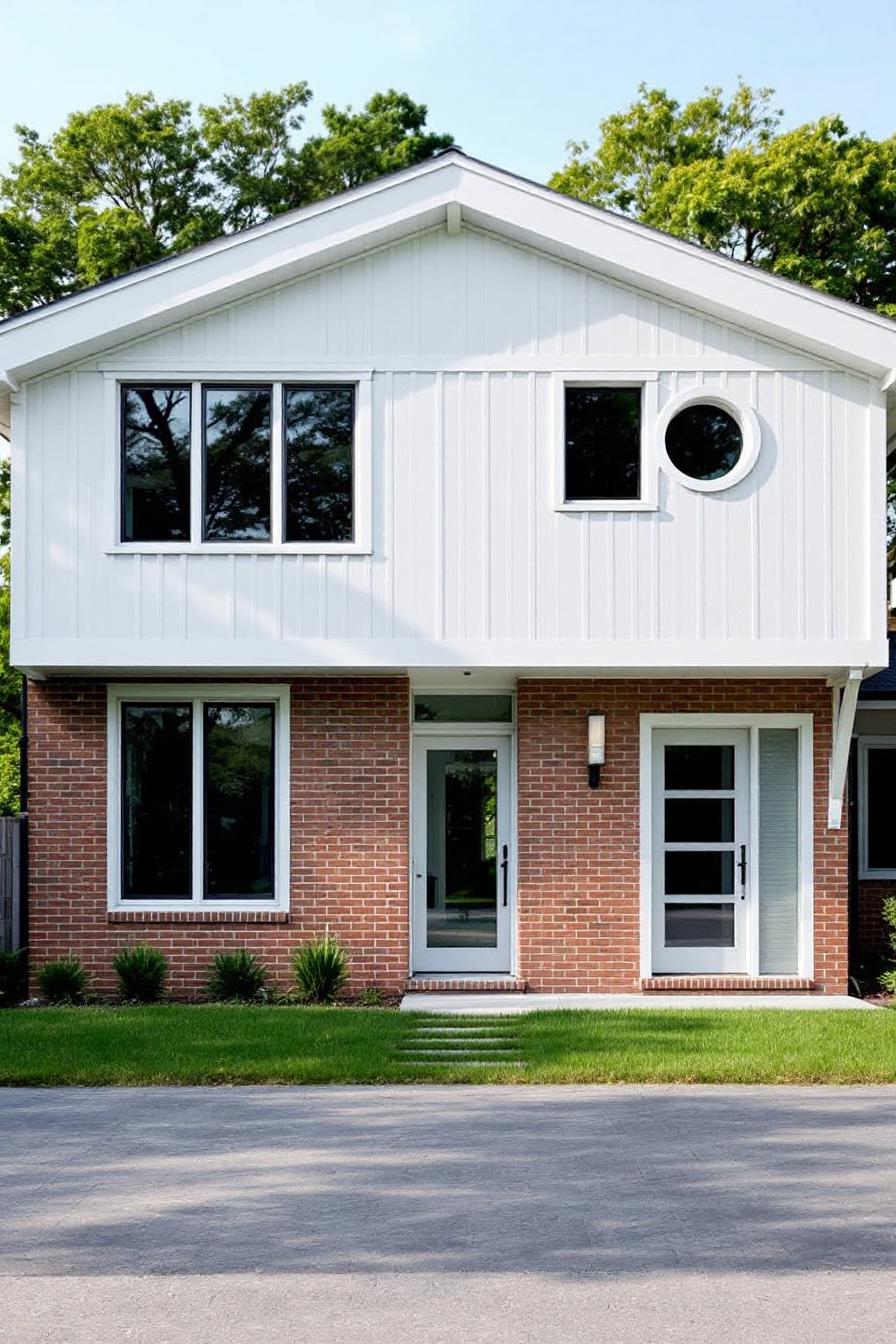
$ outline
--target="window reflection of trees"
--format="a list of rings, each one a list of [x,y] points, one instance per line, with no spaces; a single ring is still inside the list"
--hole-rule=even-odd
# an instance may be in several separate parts
[[[286,508],[286,541],[350,541],[353,535],[352,496],[354,389],[350,387],[321,386],[286,388],[284,399]]]
[[[205,388],[205,535],[207,539],[266,540],[270,538],[271,394],[270,388]]]
[[[123,539],[127,541],[174,541],[190,539],[190,447],[191,393],[189,387],[130,387],[124,393],[125,494],[124,499]]]
[[[274,768],[273,757],[273,708],[268,705],[205,705],[205,759],[206,895],[222,897],[242,896],[261,897],[273,895]]]

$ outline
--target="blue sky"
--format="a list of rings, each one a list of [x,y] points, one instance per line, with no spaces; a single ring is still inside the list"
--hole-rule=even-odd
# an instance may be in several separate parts
[[[71,111],[118,99],[130,88],[213,103],[226,91],[241,94],[306,78],[320,102],[361,105],[374,90],[394,86],[429,104],[431,127],[451,132],[466,151],[540,181],[564,162],[566,140],[592,137],[599,118],[630,103],[641,80],[664,87],[680,99],[692,98],[708,83],[732,87],[740,74],[750,83],[772,85],[791,125],[836,110],[854,127],[879,137],[896,131],[896,81],[893,77],[893,0],[862,0],[861,6],[834,0],[756,0],[730,7],[713,0],[478,0],[332,0],[149,0],[0,0],[0,168],[14,153],[13,123],[22,121],[47,136]]]

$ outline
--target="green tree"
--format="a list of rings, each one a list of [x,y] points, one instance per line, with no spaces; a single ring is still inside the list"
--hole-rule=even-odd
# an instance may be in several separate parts
[[[451,142],[451,137],[425,131],[426,107],[393,90],[375,94],[360,112],[327,105],[321,110],[326,133],[298,141],[312,93],[303,81],[243,98],[228,95],[218,106],[200,106],[195,114],[188,100],[158,100],[150,93],[128,94],[124,101],[74,113],[45,143],[32,128],[17,126],[18,158],[0,184],[0,316],[12,314],[154,261],[425,158]]]
[[[561,192],[620,212],[703,246],[896,317],[896,135],[880,141],[850,132],[841,118],[831,115],[791,130],[781,130],[782,111],[772,105],[773,90],[740,84],[729,100],[715,87],[684,107],[662,90],[640,86],[638,98],[625,110],[601,121],[596,146],[571,142],[568,163],[552,177],[550,185]]]

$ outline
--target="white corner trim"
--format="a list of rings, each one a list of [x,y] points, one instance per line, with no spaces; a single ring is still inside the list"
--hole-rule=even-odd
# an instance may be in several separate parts
[[[842,690],[837,687],[832,688],[832,742],[829,769],[828,812],[828,829],[839,829],[842,823],[843,801],[850,748],[860,687],[864,669],[851,668]]]
[[[284,912],[290,908],[290,770],[289,747],[290,688],[286,685],[233,682],[193,682],[171,683],[126,682],[108,684],[107,693],[107,905],[108,911],[159,912],[217,912],[233,911]],[[207,900],[203,898],[203,785],[200,746],[202,731],[201,702],[273,703],[275,707],[274,746],[275,799],[274,804],[274,900]],[[123,703],[192,702],[193,711],[192,899],[145,901],[121,898],[121,812],[122,790],[121,710]]]
[[[761,427],[755,411],[752,406],[726,391],[698,386],[674,396],[665,404],[656,424],[656,450],[660,465],[665,473],[688,489],[704,493],[713,493],[730,488],[745,478],[757,461],[761,445]],[[671,422],[681,411],[696,405],[711,405],[724,410],[734,418],[740,428],[743,444],[740,456],[734,467],[722,477],[706,480],[693,477],[680,470],[670,459],[666,447],[666,433]]]
[[[462,214],[461,205],[456,201],[449,201],[446,205],[446,224],[448,236],[455,237],[460,235],[462,228]]]

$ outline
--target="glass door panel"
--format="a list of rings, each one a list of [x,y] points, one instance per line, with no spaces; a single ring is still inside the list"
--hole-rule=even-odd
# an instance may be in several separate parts
[[[497,943],[497,750],[433,750],[427,751],[427,875],[426,946],[432,948],[495,947]]]
[[[743,730],[698,729],[657,732],[654,747],[654,908],[653,969],[659,973],[739,973],[747,968],[748,734]]]
[[[511,859],[510,851],[509,737],[471,736],[416,736],[414,745],[413,860],[413,968],[415,972],[506,972],[510,970]]]

